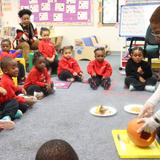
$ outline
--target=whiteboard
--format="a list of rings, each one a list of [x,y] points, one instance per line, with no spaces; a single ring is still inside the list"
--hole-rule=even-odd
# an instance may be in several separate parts
[[[154,11],[160,4],[160,3],[156,3],[152,4],[137,4],[127,5],[121,6],[120,24],[119,31],[119,35],[122,37],[132,37],[134,36],[139,37],[144,37],[146,33],[146,31],[149,25],[149,20],[151,16]]]

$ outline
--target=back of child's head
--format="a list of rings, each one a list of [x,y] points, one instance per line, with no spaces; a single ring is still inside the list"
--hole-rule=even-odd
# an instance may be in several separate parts
[[[156,23],[160,24],[160,6],[158,7],[157,7],[155,11],[153,13],[150,19],[150,22],[153,23],[158,24]]]
[[[69,50],[73,51],[73,46],[71,45],[69,46],[64,46],[61,50],[62,55],[64,52],[65,54],[65,50]]]
[[[63,140],[57,139],[53,140],[51,140],[45,143],[41,146],[37,152],[35,160],[77,160],[79,159],[78,156],[70,144]]]
[[[33,58],[32,63],[35,65],[37,61],[41,58],[45,58],[44,57],[39,51],[36,51],[34,54]]]
[[[135,47],[131,49],[131,56],[136,52],[134,51],[138,51],[141,52],[144,57],[144,49],[141,47]]]
[[[0,65],[3,72],[5,72],[5,71],[9,65],[10,62],[14,60],[13,59],[9,57],[5,57],[3,58],[2,59]]]
[[[50,35],[50,30],[49,29],[45,27],[41,27],[40,32],[41,37],[44,31],[48,31]]]

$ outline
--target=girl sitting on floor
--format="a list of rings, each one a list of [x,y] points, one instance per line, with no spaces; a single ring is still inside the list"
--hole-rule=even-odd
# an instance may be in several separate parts
[[[25,82],[24,87],[26,90],[28,95],[32,95],[36,96],[37,99],[40,99],[49,94],[53,92],[53,82],[52,82],[49,74],[48,73],[47,69],[45,65],[45,59],[42,55],[41,53],[37,52],[34,54],[33,61],[34,67],[32,68],[27,77]]]
[[[147,62],[142,59],[144,58],[143,56],[144,52],[142,48],[140,47],[136,47],[132,49],[131,53],[131,57],[128,61],[126,67],[126,73],[125,84],[129,89],[130,91],[135,90],[140,90],[138,91],[144,90],[152,92],[155,91],[156,87],[155,86],[157,82],[157,80],[154,76],[153,78],[151,67]]]
[[[89,62],[88,67],[87,65],[87,70],[90,75],[91,75],[91,79],[90,77],[88,81],[89,83],[91,88],[95,90],[97,89],[100,84],[106,91],[110,86],[111,85],[111,81],[110,77],[112,74],[112,68],[110,64],[105,59],[106,53],[105,55],[105,50],[102,46],[102,48],[98,48],[94,50],[95,56],[95,60]]]
[[[71,46],[64,46],[62,50],[62,55],[63,53],[62,57],[59,62],[58,67],[58,76],[60,80],[74,82],[72,81],[77,81],[81,82],[83,79],[83,72],[81,70],[79,65],[76,60],[72,57],[73,47]]]

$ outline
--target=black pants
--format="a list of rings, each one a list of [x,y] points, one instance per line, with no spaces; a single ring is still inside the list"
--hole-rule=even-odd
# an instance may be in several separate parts
[[[25,72],[24,65],[19,62],[17,62],[19,71],[18,73],[18,77],[17,78],[19,84],[21,82],[24,81],[25,77]]]
[[[59,62],[58,59],[55,58],[53,62],[51,64],[50,62],[46,60],[46,66],[49,71],[51,68],[51,74],[56,73],[57,73],[58,63]]]
[[[90,78],[89,78],[88,82],[89,82],[91,88],[93,89],[97,89],[100,84],[104,89],[108,89],[111,84],[111,80],[110,77],[105,77],[107,78],[103,79],[102,76],[100,76],[96,75],[98,76],[94,76]]]
[[[61,72],[59,76],[59,79],[63,81],[65,81],[69,78],[74,78],[75,80],[76,81],[81,82],[82,80],[80,76],[73,76],[73,75],[70,71],[66,70],[65,70]]]
[[[130,85],[134,85],[132,86],[137,90],[141,91],[144,90],[144,89],[146,85],[150,85],[155,86],[157,82],[157,79],[154,77],[153,76],[145,80],[147,81],[144,83],[140,82],[139,80],[132,76],[129,76],[125,78],[125,85],[129,88]]]
[[[11,100],[10,100],[2,104],[0,104],[0,118],[3,118],[5,116],[10,116],[13,121],[15,117],[15,115],[16,113],[19,108],[19,102],[18,104],[17,100],[13,99]]]
[[[19,110],[23,111],[21,112],[24,113],[25,113],[29,107],[30,106],[26,103],[19,103]]]
[[[34,92],[44,92],[42,93],[46,96],[50,94],[45,87],[41,87],[37,85],[32,85],[27,88],[26,89],[28,95],[34,95]],[[53,88],[53,84],[51,84],[52,90]]]

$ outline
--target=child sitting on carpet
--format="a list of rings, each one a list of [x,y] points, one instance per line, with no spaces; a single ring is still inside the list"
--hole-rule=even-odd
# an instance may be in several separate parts
[[[138,90],[140,91],[144,90],[152,92],[154,92],[156,88],[157,79],[154,76],[153,78],[151,67],[148,62],[147,62],[143,60],[144,56],[144,50],[140,47],[136,47],[132,49],[131,53],[131,57],[128,61],[126,67],[126,74],[125,83],[127,87],[128,87],[130,91],[134,90]]]
[[[54,57],[56,57],[56,50],[54,44],[52,43],[50,37],[49,39],[50,31],[48,28],[41,28],[40,34],[42,38],[39,42],[38,47],[38,48],[40,52],[41,53],[42,53],[46,60],[46,66],[51,74],[55,72],[53,71],[57,71],[58,64],[58,60]]]
[[[106,91],[110,86],[111,85],[111,81],[110,77],[112,74],[112,68],[110,64],[105,60],[105,49],[103,48],[98,48],[94,50],[95,56],[95,60],[89,62],[88,67],[87,65],[87,70],[90,75],[91,75],[91,79],[90,77],[88,81],[89,83],[91,88],[95,90],[97,89],[100,84]]]
[[[37,52],[34,54],[33,61],[34,67],[32,68],[27,77],[25,82],[24,87],[26,90],[28,95],[33,95],[37,97],[37,99],[41,99],[45,96],[46,96],[51,93],[53,93],[53,83],[49,74],[48,73],[47,68],[45,66],[45,59],[41,53]]]
[[[18,54],[22,53],[21,52],[21,49],[17,50],[13,53],[10,53],[11,45],[11,41],[8,39],[3,39],[1,42],[1,46],[2,52],[0,54],[0,60],[2,60],[2,58],[7,57],[16,58]],[[16,64],[18,64],[18,68],[19,70],[17,80],[18,78],[18,84],[22,84],[24,82],[25,76],[25,72],[24,65],[19,62]]]
[[[63,140],[57,139],[53,139],[55,140],[51,140],[45,143],[41,146],[37,152],[35,160],[77,160],[79,159],[78,156],[70,144]]]
[[[79,65],[76,60],[72,57],[73,47],[74,46],[65,46],[64,48],[63,46],[62,53],[62,57],[59,62],[58,67],[58,76],[60,80],[72,82],[75,81],[79,81],[80,83],[83,79],[83,72],[81,70]]]
[[[17,96],[17,93],[21,93],[25,94],[26,92],[24,89],[17,86],[15,86],[14,81],[13,83],[12,77],[17,77],[18,75],[18,71],[17,62],[13,59],[9,57],[6,57],[2,59],[1,63],[1,67],[3,74],[1,80],[1,84],[0,84],[6,91],[6,93],[4,94],[0,94],[0,119],[1,117],[0,124],[0,128],[6,129],[10,129],[14,127],[15,124],[14,123],[12,120],[16,119],[14,118],[19,118],[22,116],[22,112],[24,113],[29,107],[30,104],[31,106],[34,102],[34,98],[32,97],[26,99],[20,96]]]

